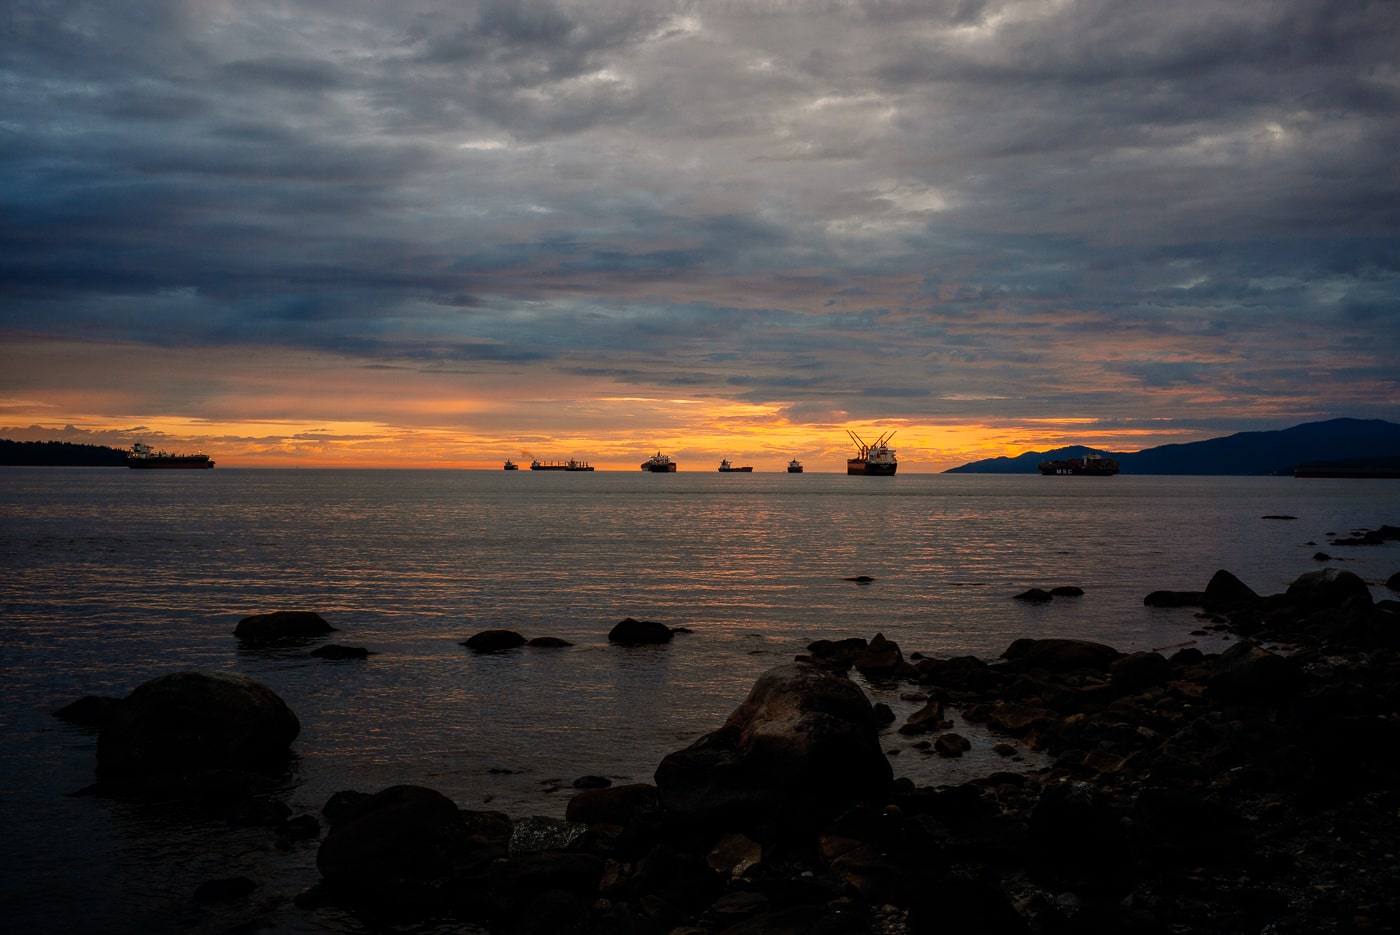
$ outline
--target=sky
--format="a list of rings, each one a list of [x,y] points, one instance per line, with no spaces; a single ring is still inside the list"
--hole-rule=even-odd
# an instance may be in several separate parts
[[[797,456],[812,470],[842,470],[853,430],[868,442],[891,431],[903,473],[938,471],[976,459],[1080,443],[1121,451],[1340,417],[1400,419],[1400,3],[1321,0],[889,0],[885,2],[643,2],[631,0],[277,0],[0,0],[0,437],[207,451],[223,466],[499,467],[504,458],[570,459],[630,471],[657,450],[689,469],[713,470],[721,457],[775,471]]]

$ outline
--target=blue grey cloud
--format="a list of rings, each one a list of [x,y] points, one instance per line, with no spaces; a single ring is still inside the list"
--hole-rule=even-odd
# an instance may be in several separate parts
[[[10,354],[45,336],[159,347],[261,346],[342,354],[374,367],[533,366],[640,386],[687,386],[720,397],[908,419],[1084,416],[1211,423],[1233,412],[1400,416],[1400,75],[1394,63],[1400,6],[1320,0],[1011,2],[778,3],[474,2],[211,4],[10,1],[0,26],[0,327]],[[1209,391],[1189,404],[1159,391],[1186,385]]]

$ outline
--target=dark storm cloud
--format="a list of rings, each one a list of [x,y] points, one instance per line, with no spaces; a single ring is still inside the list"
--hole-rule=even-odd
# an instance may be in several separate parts
[[[945,416],[959,405],[980,415],[1114,400],[1146,419],[1164,386],[1212,386],[1244,408],[1285,392],[1274,359],[1341,374],[1368,384],[1377,410],[1400,370],[1400,74],[1394,62],[1400,6],[1315,0],[1208,2],[689,3],[567,2],[403,3],[37,2],[4,3],[0,35],[0,330],[165,345],[247,343],[338,352],[385,364],[530,363],[637,385],[660,382],[857,410],[876,398],[890,416]]]

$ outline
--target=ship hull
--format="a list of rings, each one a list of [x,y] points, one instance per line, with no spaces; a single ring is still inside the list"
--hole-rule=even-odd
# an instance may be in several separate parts
[[[1039,465],[1040,473],[1045,476],[1089,476],[1104,477],[1119,474],[1119,469],[1115,463],[1110,465],[1086,465],[1076,462],[1046,462]]]
[[[751,473],[753,470],[752,466],[740,466],[742,467],[719,468],[718,471],[722,473],[731,473],[735,472],[744,473]]]
[[[804,472],[804,468],[800,467],[787,467],[787,473],[799,474]]]
[[[214,467],[214,462],[206,457],[172,457],[170,458],[134,458],[128,459],[128,467],[135,469],[209,469]]]
[[[862,459],[849,459],[847,463],[847,474],[853,476],[894,476],[897,471],[897,463],[891,464],[885,464],[871,463]]]
[[[642,466],[642,470],[651,473],[675,473],[677,469],[676,463],[671,463],[660,466],[655,466],[644,464]]]

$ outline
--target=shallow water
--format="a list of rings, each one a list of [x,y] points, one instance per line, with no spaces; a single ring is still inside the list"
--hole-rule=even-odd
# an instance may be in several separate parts
[[[1193,639],[1194,614],[1142,606],[1152,589],[1201,589],[1215,569],[1227,567],[1260,593],[1274,593],[1314,567],[1319,548],[1372,583],[1377,598],[1400,565],[1400,547],[1330,547],[1331,536],[1400,521],[1400,484],[1385,481],[1146,477],[1063,478],[933,475],[863,478],[830,475],[241,470],[134,472],[117,469],[6,469],[0,473],[0,654],[4,668],[0,914],[33,931],[222,930],[237,923],[287,931],[360,931],[356,919],[292,908],[289,895],[315,881],[314,842],[283,853],[261,831],[165,820],[157,812],[67,793],[91,782],[95,737],[52,719],[52,710],[85,694],[123,695],[151,676],[188,668],[237,670],[271,685],[302,720],[287,799],[298,812],[316,813],[332,791],[413,782],[439,789],[463,806],[562,816],[572,778],[594,772],[621,781],[648,781],[659,758],[718,725],[764,669],[790,660],[815,638],[886,635],[909,653],[995,656],[1022,635],[1094,638],[1126,650],[1169,648]],[[331,641],[373,649],[369,660],[326,663],[304,648],[244,651],[230,635],[241,616],[287,608],[316,610],[340,630]],[[964,761],[929,758],[887,735],[896,771],[923,783],[955,782],[1002,766],[986,736],[959,722],[976,747]],[[478,630],[499,627],[571,640],[573,647],[476,656],[459,644]],[[627,615],[690,629],[668,647],[624,649],[607,644],[607,630]],[[232,908],[200,908],[190,897],[200,880],[241,874],[263,881],[254,899]],[[1085,596],[1033,607],[1010,599],[1026,587],[1082,586]],[[906,711],[915,704],[871,686],[871,694]]]

